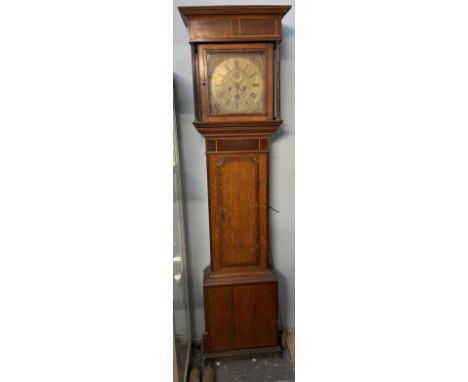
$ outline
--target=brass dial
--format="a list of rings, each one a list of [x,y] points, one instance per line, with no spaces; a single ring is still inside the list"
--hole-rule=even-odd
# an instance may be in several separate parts
[[[247,113],[262,112],[264,99],[264,77],[261,69],[256,61],[252,59],[235,56],[223,60],[216,65],[212,73],[210,87],[211,99],[210,101],[211,111],[216,114],[229,113]]]

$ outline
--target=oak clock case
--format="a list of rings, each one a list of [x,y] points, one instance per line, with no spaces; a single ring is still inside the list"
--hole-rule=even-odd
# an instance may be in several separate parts
[[[190,36],[195,106],[195,128],[204,136],[206,150],[210,236],[210,265],[205,269],[203,285],[205,320],[205,357],[210,358],[226,354],[271,351],[280,351],[277,280],[269,264],[268,199],[268,155],[270,147],[270,136],[281,126],[279,90],[279,46],[281,39],[281,20],[291,6],[201,6],[197,7],[178,7]]]

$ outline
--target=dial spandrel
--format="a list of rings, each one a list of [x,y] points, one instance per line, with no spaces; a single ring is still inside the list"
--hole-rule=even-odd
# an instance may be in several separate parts
[[[229,114],[252,113],[263,113],[265,110],[265,88],[264,84],[265,78],[265,57],[263,53],[207,53],[209,88],[209,102],[210,114]]]

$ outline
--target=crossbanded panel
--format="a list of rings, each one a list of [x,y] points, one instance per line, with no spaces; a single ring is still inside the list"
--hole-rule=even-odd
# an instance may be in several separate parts
[[[218,162],[218,188],[219,216],[218,220],[221,258],[221,267],[253,265],[258,265],[258,159],[254,156],[238,156],[230,158],[226,156]]]

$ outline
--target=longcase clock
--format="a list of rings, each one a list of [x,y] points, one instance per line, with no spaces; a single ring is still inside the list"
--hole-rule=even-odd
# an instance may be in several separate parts
[[[280,71],[279,46],[281,39],[281,20],[291,6],[199,6],[178,8],[189,31],[191,45],[195,107],[195,126],[205,139],[207,166],[210,234],[210,265],[204,271],[205,346],[208,357],[226,353],[271,351],[279,349],[278,305],[277,281],[269,265],[268,198],[268,156],[271,136],[282,123],[280,116]]]

